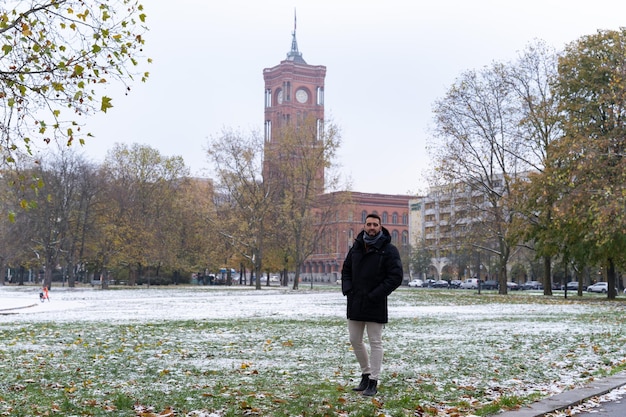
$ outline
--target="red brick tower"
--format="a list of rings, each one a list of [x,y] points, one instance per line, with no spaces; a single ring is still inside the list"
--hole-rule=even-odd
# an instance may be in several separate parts
[[[280,162],[272,160],[271,155],[276,155],[272,151],[281,146],[281,141],[286,140],[286,131],[299,132],[299,128],[306,122],[307,130],[311,130],[311,124],[314,128],[307,146],[314,146],[323,131],[324,109],[324,82],[326,71],[326,66],[316,66],[307,64],[298,49],[296,37],[296,26],[294,18],[294,30],[292,34],[291,50],[287,53],[287,57],[276,66],[264,69],[263,74],[265,85],[265,158],[263,168],[264,178],[280,178]],[[320,194],[324,192],[324,169],[321,165],[316,175],[317,181],[316,188]]]

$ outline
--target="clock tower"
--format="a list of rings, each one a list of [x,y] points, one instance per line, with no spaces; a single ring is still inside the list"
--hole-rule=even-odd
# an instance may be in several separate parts
[[[263,165],[264,179],[277,178],[282,178],[280,172],[282,164],[276,155],[280,154],[279,150],[296,136],[297,142],[302,148],[319,149],[320,142],[323,138],[324,104],[324,81],[327,67],[307,64],[298,48],[296,37],[296,27],[294,18],[294,30],[292,34],[291,50],[287,54],[286,58],[277,65],[263,70],[263,74],[265,85],[265,120],[264,127],[265,149]],[[318,194],[324,193],[324,169],[323,164],[319,164],[315,175],[316,181],[315,187]]]

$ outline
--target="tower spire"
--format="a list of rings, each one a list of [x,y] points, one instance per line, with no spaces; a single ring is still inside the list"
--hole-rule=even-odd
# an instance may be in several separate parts
[[[296,62],[306,64],[305,60],[302,57],[302,53],[299,52],[296,38],[297,20],[296,10],[294,7],[294,29],[292,33],[292,37],[291,50],[287,54],[287,60]]]

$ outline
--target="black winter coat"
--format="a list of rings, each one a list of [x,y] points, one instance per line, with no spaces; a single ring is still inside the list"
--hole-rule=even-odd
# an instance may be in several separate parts
[[[342,292],[347,298],[347,318],[351,320],[384,323],[388,323],[387,297],[397,288],[401,285],[403,278],[403,268],[398,250],[391,242],[391,237],[387,229],[382,227],[383,235],[375,244],[366,248],[363,238],[364,230],[358,235],[343,264],[342,271]]]

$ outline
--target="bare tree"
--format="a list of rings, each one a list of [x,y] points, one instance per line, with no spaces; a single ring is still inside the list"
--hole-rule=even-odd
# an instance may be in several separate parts
[[[444,98],[436,102],[434,109],[436,124],[435,135],[440,141],[433,148],[438,173],[444,182],[462,187],[467,194],[465,203],[471,228],[480,228],[482,236],[488,237],[486,244],[475,243],[477,249],[497,255],[500,293],[506,294],[507,264],[513,242],[510,232],[514,211],[508,206],[506,197],[510,194],[511,186],[525,167],[515,155],[519,153],[519,140],[520,135],[514,98],[506,76],[506,68],[500,64],[494,64],[480,71],[466,71],[449,90]]]
[[[215,205],[217,211],[214,217],[206,220],[213,221],[223,240],[231,243],[233,250],[238,250],[253,266],[257,289],[261,289],[261,280],[265,243],[265,234],[273,232],[266,222],[271,218],[272,209],[274,209],[271,184],[262,180],[263,140],[257,131],[248,135],[232,130],[224,129],[221,134],[210,141],[208,149],[208,156],[215,166],[218,183],[216,193],[218,200]]]

